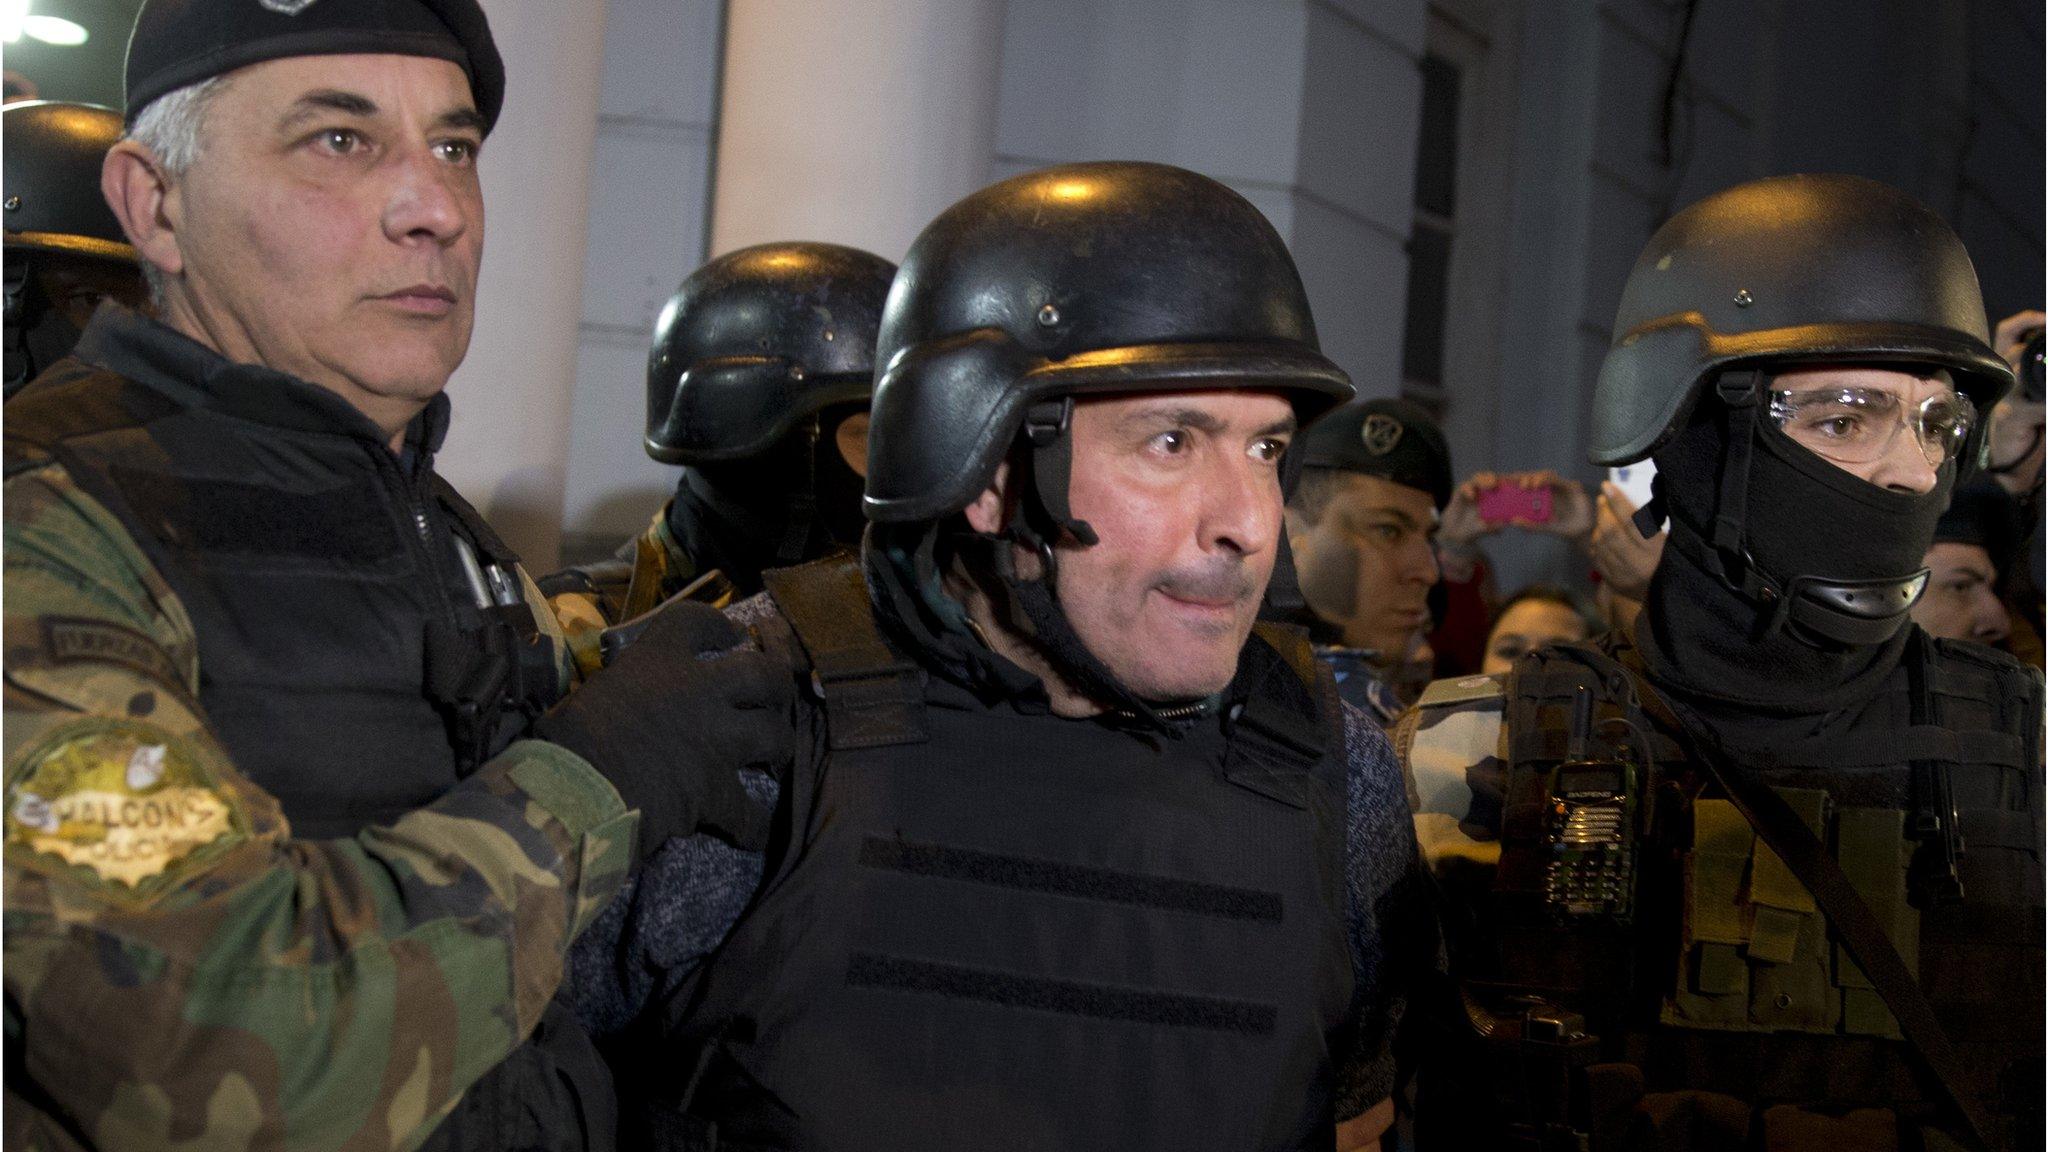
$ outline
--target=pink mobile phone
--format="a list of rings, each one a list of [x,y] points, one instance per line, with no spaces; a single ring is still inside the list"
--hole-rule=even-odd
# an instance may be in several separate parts
[[[1552,491],[1546,487],[1527,488],[1511,485],[1503,485],[1481,491],[1477,502],[1478,512],[1482,520],[1491,525],[1518,522],[1528,524],[1544,524],[1551,520],[1554,512]]]

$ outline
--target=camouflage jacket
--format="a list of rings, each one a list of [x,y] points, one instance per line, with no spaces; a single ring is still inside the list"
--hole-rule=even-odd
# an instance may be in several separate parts
[[[238,773],[199,711],[197,645],[186,610],[111,513],[80,490],[56,463],[12,473],[5,482],[5,1147],[12,1148],[414,1148],[470,1085],[522,1041],[557,988],[567,946],[617,891],[630,865],[636,818],[586,762],[552,745],[520,741],[433,804],[343,841],[294,841],[276,802]]]

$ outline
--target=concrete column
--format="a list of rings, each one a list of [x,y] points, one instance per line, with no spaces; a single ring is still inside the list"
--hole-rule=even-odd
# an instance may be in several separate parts
[[[814,239],[849,244],[899,260],[919,231],[943,208],[989,181],[1005,6],[1000,0],[729,0],[710,247],[712,256],[761,242]]]
[[[645,368],[655,316],[681,280],[704,261],[723,11],[722,0],[607,0],[603,73],[592,167],[583,269],[582,317],[560,546],[565,565],[606,557],[643,528],[672,492],[678,470],[652,461],[643,449]]]
[[[603,0],[492,0],[488,15],[509,76],[507,103],[481,157],[487,229],[474,332],[467,358],[450,383],[455,423],[440,459],[440,470],[486,517],[536,574],[553,568],[557,556],[581,302],[589,176],[596,128],[605,8]]]

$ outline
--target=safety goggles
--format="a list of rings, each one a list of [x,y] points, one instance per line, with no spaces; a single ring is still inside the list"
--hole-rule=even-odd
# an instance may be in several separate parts
[[[1947,388],[1915,404],[1908,404],[1890,391],[1862,387],[1827,386],[1801,390],[1771,390],[1768,414],[1788,437],[1817,454],[1839,463],[1870,463],[1886,456],[1900,432],[1909,428],[1927,463],[1936,468],[1959,455],[1977,421],[1977,412],[1969,399]]]

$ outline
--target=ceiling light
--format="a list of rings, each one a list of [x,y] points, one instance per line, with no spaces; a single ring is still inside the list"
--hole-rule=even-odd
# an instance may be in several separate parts
[[[18,42],[23,32],[23,24],[27,17],[29,8],[29,0],[0,0],[0,40],[10,44]]]
[[[64,18],[45,15],[25,15],[20,23],[21,31],[33,38],[55,46],[74,46],[84,43],[88,38],[88,32],[82,25]]]

